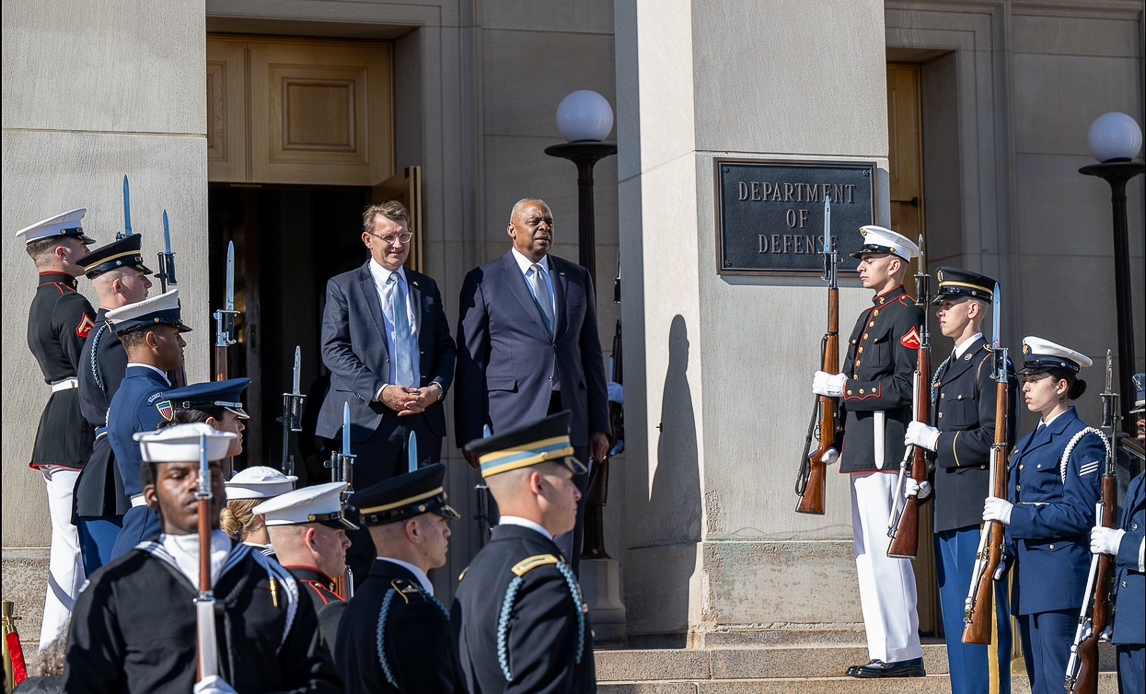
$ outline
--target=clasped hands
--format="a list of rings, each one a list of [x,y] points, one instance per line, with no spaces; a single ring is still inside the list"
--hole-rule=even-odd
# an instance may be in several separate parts
[[[397,412],[399,417],[422,413],[431,405],[438,401],[439,391],[437,385],[432,384],[426,387],[418,388],[406,387],[395,385],[388,385],[383,388],[379,399],[384,405]]]

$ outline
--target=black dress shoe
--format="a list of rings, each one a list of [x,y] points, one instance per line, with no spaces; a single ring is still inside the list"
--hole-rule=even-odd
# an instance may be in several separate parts
[[[855,668],[854,672],[849,669],[848,675],[853,677],[862,678],[921,677],[926,675],[921,658],[891,663],[885,663],[879,660],[874,660],[869,664]]]
[[[866,667],[876,663],[880,663],[882,662],[876,659],[872,659],[865,665],[857,665],[849,667],[845,674],[855,677],[860,670]]]

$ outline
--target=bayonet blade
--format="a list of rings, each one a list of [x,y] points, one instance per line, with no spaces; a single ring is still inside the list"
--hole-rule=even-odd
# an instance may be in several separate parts
[[[824,228],[823,251],[826,255],[832,253],[831,224],[830,218],[831,212],[830,199],[825,195],[824,208]]]
[[[292,395],[300,395],[300,347],[296,346],[294,357],[293,378],[293,386]]]
[[[167,211],[163,210],[163,224],[165,248],[165,252],[170,255],[172,252],[172,246],[171,241],[169,219]]]
[[[408,472],[413,472],[417,471],[418,467],[417,442],[415,432],[411,431],[408,438]]]
[[[130,199],[129,180],[126,173],[123,178],[123,194],[124,216],[125,219],[124,224],[125,230],[123,235],[117,235],[117,240],[124,237],[129,236],[133,234],[131,219]]]
[[[1112,393],[1112,352],[1108,348],[1106,357],[1105,384],[1105,391],[1108,395]]]
[[[997,281],[994,286],[992,313],[993,347],[997,349],[1001,347],[1001,304],[1000,287]]]
[[[926,257],[925,252],[924,238],[922,234],[919,234],[918,238],[919,258],[919,272],[924,274],[926,265],[925,264]]]
[[[350,417],[350,407],[348,402],[344,402],[344,414],[343,419],[344,421],[342,435],[342,455],[349,455],[351,451]]]
[[[235,254],[233,240],[228,245],[226,271],[226,288],[225,311],[234,311],[234,261],[235,263],[234,254]]]

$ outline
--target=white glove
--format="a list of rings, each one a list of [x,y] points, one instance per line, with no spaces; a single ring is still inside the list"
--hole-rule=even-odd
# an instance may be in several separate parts
[[[908,425],[904,438],[905,445],[913,445],[921,447],[933,452],[937,450],[937,445],[940,433],[938,429],[917,421],[911,421]]]
[[[846,375],[842,374],[831,374],[821,371],[817,371],[814,376],[813,385],[812,389],[815,394],[830,397],[842,397],[847,379]]]
[[[613,381],[609,381],[607,384],[608,401],[623,405],[624,399],[624,389],[622,385]]]
[[[926,480],[921,483],[917,483],[913,478],[907,477],[905,480],[905,497],[918,496],[920,501],[926,499],[930,494],[932,490],[931,484]]]
[[[836,463],[839,459],[839,453],[837,449],[833,447],[834,448],[829,448],[821,458],[821,462],[828,464],[832,464]]]
[[[1115,555],[1118,553],[1121,541],[1126,531],[1120,528],[1109,528],[1097,526],[1092,529],[1090,536],[1090,551],[1094,554],[1102,554]]]
[[[999,521],[1006,525],[1010,525],[1011,516],[1014,505],[1003,499],[991,496],[986,498],[984,506],[983,517],[983,521],[990,521],[994,520]]]
[[[237,694],[237,692],[225,681],[216,675],[212,675],[201,680],[194,685],[193,694]]]

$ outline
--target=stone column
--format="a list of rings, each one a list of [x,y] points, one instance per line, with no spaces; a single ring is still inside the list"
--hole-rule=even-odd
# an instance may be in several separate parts
[[[797,515],[793,482],[812,404],[811,375],[818,367],[818,344],[826,324],[826,288],[817,277],[730,277],[717,274],[714,159],[726,158],[876,162],[879,170],[877,221],[890,219],[886,184],[888,151],[883,3],[876,0],[738,2],[734,0],[618,0],[615,9],[621,254],[623,263],[627,440],[625,597],[630,646],[762,642],[767,630],[859,626],[862,622],[855,572],[847,478],[830,469],[826,516]],[[853,278],[841,281],[841,331],[845,336],[870,295]]]
[[[184,320],[196,330],[187,335],[188,381],[206,381],[212,331],[208,322],[205,61],[205,13],[203,0],[168,3],[141,3],[124,0],[67,0],[53,3],[8,3],[3,10],[3,273],[5,281],[3,359],[3,538],[6,588],[32,581],[18,607],[25,635],[38,633],[38,611],[43,600],[50,529],[41,475],[27,468],[40,415],[49,393],[25,340],[28,310],[37,283],[35,267],[13,235],[20,228],[69,209],[86,207],[85,232],[103,246],[123,230],[122,177],[130,175],[133,231],[143,235],[143,256],[154,270],[157,251],[163,249],[162,210],[168,210],[177,257]],[[10,559],[33,563],[25,575],[9,574]],[[90,283],[81,278],[80,289],[96,304]]]

